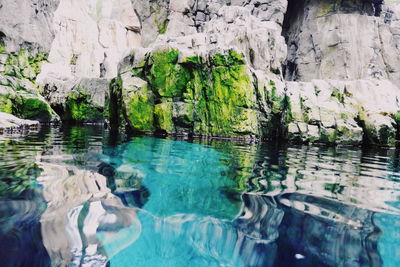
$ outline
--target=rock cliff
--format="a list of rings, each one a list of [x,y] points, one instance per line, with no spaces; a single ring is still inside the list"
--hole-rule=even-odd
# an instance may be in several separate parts
[[[113,127],[124,128],[138,132],[180,135],[252,139],[261,138],[276,138],[301,142],[321,142],[335,144],[358,144],[365,143],[395,146],[400,134],[400,68],[400,0],[387,0],[382,4],[364,0],[189,0],[151,1],[147,0],[89,1],[62,0],[55,2],[18,0],[4,2],[1,7],[0,41],[4,52],[15,57],[22,51],[26,50],[33,55],[47,51],[46,61],[40,65],[40,72],[29,76],[37,91],[65,121],[90,122],[108,121]],[[12,8],[17,9],[19,5],[24,6],[24,22],[12,15]],[[18,91],[13,87],[7,86],[12,93]],[[18,80],[27,78],[23,74]],[[36,33],[38,27],[44,30]],[[11,66],[19,65],[9,62]]]

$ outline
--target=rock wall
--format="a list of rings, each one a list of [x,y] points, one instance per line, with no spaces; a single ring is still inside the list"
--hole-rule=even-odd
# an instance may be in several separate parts
[[[5,46],[10,52],[16,52],[22,49],[33,49],[42,51],[48,51],[54,37],[53,15],[60,1],[58,0],[2,0],[0,3],[0,44]]]
[[[63,119],[80,122],[99,122],[104,118],[116,127],[142,132],[178,135],[236,138],[277,138],[302,142],[322,142],[338,144],[355,144],[366,143],[395,145],[399,136],[400,106],[398,102],[400,79],[400,1],[388,0],[382,5],[362,0],[262,0],[186,0],[152,1],[148,0],[88,1],[61,0],[58,5],[46,5],[45,17],[50,21],[49,32],[40,44],[49,51],[48,63],[44,64],[39,75],[35,80],[45,98]],[[7,50],[29,39],[20,28],[14,26],[16,37],[9,33],[0,39]],[[13,26],[13,19],[5,17],[5,28]],[[33,17],[32,25],[43,23],[39,18]]]

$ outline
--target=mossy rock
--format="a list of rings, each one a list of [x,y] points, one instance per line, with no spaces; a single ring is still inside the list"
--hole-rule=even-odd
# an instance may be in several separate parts
[[[9,114],[13,114],[13,102],[8,95],[4,95],[0,96],[0,112],[8,113]]]
[[[147,82],[147,86],[134,86],[134,79],[130,77],[125,77],[120,86],[120,93],[113,93],[116,100],[118,94],[122,101],[120,110],[124,110],[126,120],[133,130],[143,132],[152,132],[159,131],[174,134],[179,129],[186,128],[185,132],[200,135],[231,137],[241,137],[258,135],[257,113],[255,109],[255,92],[243,55],[232,50],[224,54],[215,54],[206,59],[196,55],[179,60],[179,51],[171,49],[161,51],[156,51],[148,55],[141,67],[137,67],[130,74],[138,76]]]
[[[173,113],[173,103],[168,102],[170,103],[163,103],[155,105],[154,113],[155,117],[155,125],[157,130],[166,132],[167,133],[172,133],[174,132]]]
[[[155,52],[152,56],[150,60],[151,64],[150,72],[148,76],[148,80],[154,90],[159,96],[164,97],[181,97],[185,90],[186,85],[190,78],[190,75],[187,70],[178,64],[177,64],[179,53],[177,50],[169,50],[163,51]]]
[[[37,120],[43,122],[49,122],[55,120],[58,116],[52,109],[46,101],[39,96],[24,93],[22,94],[15,94],[13,95],[9,94],[0,96],[0,111],[3,112],[8,113],[23,119]]]
[[[144,92],[135,92],[130,94],[128,98],[124,99],[125,103],[126,110],[128,123],[135,131],[142,132],[154,132],[155,129],[154,124],[154,102],[151,94]]]
[[[90,95],[83,89],[78,88],[68,95],[66,99],[65,114],[64,120],[80,123],[89,122],[95,123],[103,121],[103,108],[98,106],[92,102]]]
[[[43,122],[47,122],[52,121],[52,119],[57,116],[56,115],[47,102],[38,98],[27,98],[23,99],[23,103],[21,109],[21,118],[41,121]]]

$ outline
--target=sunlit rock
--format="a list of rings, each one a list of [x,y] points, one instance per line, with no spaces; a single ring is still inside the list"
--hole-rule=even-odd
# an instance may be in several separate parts
[[[18,131],[16,132],[23,130],[35,129],[39,126],[39,122],[38,121],[26,120],[20,119],[10,114],[4,113],[5,112],[0,112],[0,132],[9,131]]]

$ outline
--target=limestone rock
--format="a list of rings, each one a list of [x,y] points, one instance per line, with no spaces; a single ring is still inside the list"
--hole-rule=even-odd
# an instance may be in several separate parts
[[[107,1],[94,0],[90,1],[62,0],[54,14],[54,21],[55,37],[51,47],[47,64],[43,66],[40,74],[37,79],[39,85],[45,88],[45,96],[53,106],[62,105],[69,96],[78,88],[85,88],[88,102],[92,102],[101,108],[105,106],[107,86],[105,81],[109,81],[117,75],[117,67],[127,51],[140,45],[140,23],[129,0]],[[91,121],[98,116],[92,118],[84,118]],[[65,109],[64,105],[61,110]]]
[[[5,112],[0,112],[0,133],[9,132],[20,132],[25,131],[31,129],[36,129],[40,126],[38,121],[26,120],[20,119],[10,114],[4,113]]]
[[[17,53],[11,53],[4,51],[0,53],[2,59],[0,63],[1,68],[0,75],[0,112],[8,113],[24,119],[38,120],[42,122],[46,122],[57,121],[59,118],[46,101],[39,93],[41,88],[36,84],[35,79],[40,70],[40,66],[47,56],[43,53],[36,53],[25,50],[21,50]]]
[[[348,3],[335,4],[330,1],[323,1],[311,0],[301,2],[297,7],[293,4],[286,14],[287,18],[283,31],[288,43],[288,52],[286,78],[290,80],[307,81],[314,79],[354,80],[358,79],[377,78],[389,79],[398,84],[400,83],[400,72],[398,68],[400,64],[399,38],[394,34],[399,31],[399,3],[391,3],[384,7],[384,11],[381,17],[372,16],[371,4],[367,4],[360,0],[353,1],[352,5]]]
[[[2,0],[0,4],[0,45],[5,45],[8,51],[17,52],[22,49],[30,49],[36,51],[48,51],[50,47],[54,37],[53,19],[55,11],[60,1],[58,0]]]

